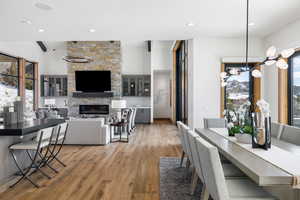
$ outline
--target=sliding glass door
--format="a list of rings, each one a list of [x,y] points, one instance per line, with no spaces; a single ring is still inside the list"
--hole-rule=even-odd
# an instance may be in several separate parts
[[[181,41],[179,48],[176,51],[176,121],[181,121],[186,124],[188,123],[188,75],[187,48],[187,41]]]

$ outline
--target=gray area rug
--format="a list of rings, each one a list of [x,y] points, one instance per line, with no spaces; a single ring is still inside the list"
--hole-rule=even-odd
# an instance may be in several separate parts
[[[192,172],[191,170],[186,168],[185,165],[185,161],[182,168],[181,166],[180,168],[180,158],[170,157],[164,157],[160,158],[160,200],[200,200],[201,188],[200,182],[198,183],[195,194],[194,195],[190,195],[190,191]]]

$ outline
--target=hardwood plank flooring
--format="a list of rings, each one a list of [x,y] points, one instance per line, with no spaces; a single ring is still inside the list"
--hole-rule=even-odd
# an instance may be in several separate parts
[[[178,137],[176,136],[177,130],[174,125],[163,123],[148,125],[141,125],[137,127],[136,133],[132,136],[129,144],[125,143],[115,143],[104,146],[65,146],[61,155],[62,160],[68,165],[65,169],[56,164],[54,166],[59,169],[59,174],[55,174],[49,170],[44,170],[53,177],[50,181],[37,172],[31,177],[43,187],[38,189],[34,188],[29,182],[23,181],[15,187],[8,190],[0,194],[0,200],[100,200],[126,200],[130,199],[135,200],[159,200],[159,157],[179,157],[181,150]]]

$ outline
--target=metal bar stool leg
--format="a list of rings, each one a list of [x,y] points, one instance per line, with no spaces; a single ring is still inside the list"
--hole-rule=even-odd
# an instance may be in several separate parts
[[[40,165],[45,166],[46,166],[52,170],[56,173],[58,173],[58,171],[54,168],[47,162],[45,162],[46,160],[45,161],[45,156],[43,156],[39,151],[38,154],[42,161],[41,160],[42,164]]]
[[[36,171],[42,172],[40,173],[42,174],[49,179],[51,179],[51,177],[43,171],[40,167],[40,165],[34,166],[35,170]],[[27,149],[26,152],[31,161],[33,161],[33,159],[29,152],[28,151]]]
[[[31,179],[28,175],[31,169],[35,164],[36,166],[35,160],[36,162],[36,155],[35,153],[34,159],[33,159],[31,164],[25,172],[22,169],[19,165],[19,164],[15,155],[13,151],[14,150],[10,150],[11,154],[16,165],[19,170],[19,171],[22,175],[22,177],[16,182],[9,187],[11,188],[13,187],[17,184],[23,179],[24,179],[28,180],[31,184],[38,188],[41,187],[38,184],[31,180]]]

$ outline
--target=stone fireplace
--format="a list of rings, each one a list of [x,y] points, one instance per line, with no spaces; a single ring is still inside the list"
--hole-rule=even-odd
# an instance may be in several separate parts
[[[90,63],[68,63],[68,96],[69,112],[70,116],[76,117],[79,116],[79,105],[110,105],[111,103],[112,97],[73,97],[73,92],[76,92],[75,77],[75,71],[84,70],[111,70],[111,87],[115,97],[120,96],[121,92],[121,45],[120,41],[80,41],[76,42],[67,42],[67,52],[69,56],[91,57],[94,61]],[[97,84],[97,82],[94,83]]]

